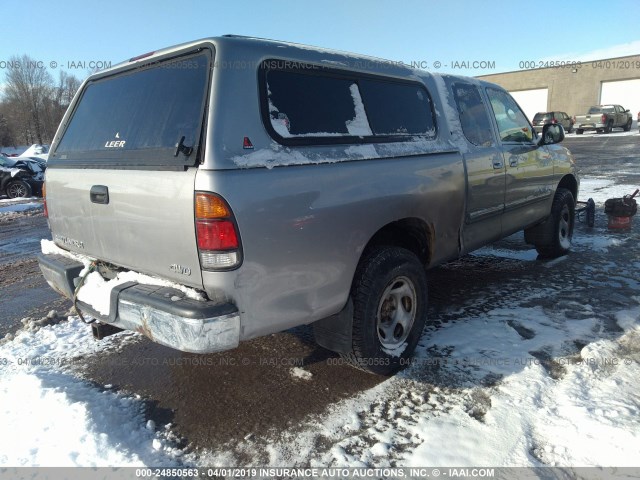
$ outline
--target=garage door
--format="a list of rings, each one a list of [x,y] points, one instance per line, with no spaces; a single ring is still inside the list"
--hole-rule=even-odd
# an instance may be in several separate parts
[[[537,89],[517,91],[509,92],[524,111],[529,120],[532,120],[534,116],[537,112],[544,112],[548,111],[547,103],[548,97],[548,91],[547,87],[542,89]]]
[[[631,80],[602,82],[601,91],[601,97],[600,104],[618,104],[622,106],[626,109],[630,109],[634,119],[640,111],[640,79],[635,79]]]

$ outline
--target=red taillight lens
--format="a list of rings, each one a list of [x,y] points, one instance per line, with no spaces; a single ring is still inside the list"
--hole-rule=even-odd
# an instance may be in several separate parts
[[[552,119],[551,123],[554,124],[558,123],[556,122],[558,121],[554,118],[555,119]]]
[[[45,218],[48,218],[48,213],[46,197],[46,183],[43,183],[42,189],[43,205],[43,211]]]
[[[601,117],[601,123],[604,123],[602,124],[606,123],[607,118],[606,115],[603,114]]]
[[[215,251],[221,251],[234,250],[239,248],[239,243],[234,224],[228,220],[197,220],[196,225],[198,248],[202,250]]]
[[[206,270],[228,270],[238,267],[242,260],[239,235],[234,220],[233,214],[229,206],[223,198],[215,194],[203,192],[196,192],[194,207],[197,244],[202,268]]]

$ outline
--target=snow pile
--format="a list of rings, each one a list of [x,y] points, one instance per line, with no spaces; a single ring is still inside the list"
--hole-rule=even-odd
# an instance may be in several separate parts
[[[93,339],[87,326],[74,317],[70,317],[68,322],[41,328],[37,333],[21,331],[13,341],[0,346],[0,424],[4,433],[0,437],[0,466],[113,466],[176,465],[182,452],[174,448],[164,432],[154,432],[144,417],[144,405],[138,397],[134,398],[115,392],[101,390],[62,371],[64,365],[73,363],[75,358],[112,345],[109,339],[97,344]],[[119,338],[133,338],[133,334],[119,334]]]
[[[95,270],[87,275],[83,284],[78,293],[78,299],[90,305],[97,311],[105,316],[109,314],[111,292],[114,287],[129,282],[136,282],[140,284],[163,286],[179,290],[189,298],[204,302],[203,294],[192,288],[172,282],[131,271],[119,272],[115,278],[107,281]],[[84,264],[85,268],[79,275],[85,275],[94,259],[64,250],[59,247],[52,241],[43,239],[41,243],[42,254],[57,254],[71,258]]]
[[[297,379],[306,380],[310,380],[313,378],[313,374],[307,370],[304,369],[299,367],[294,367],[290,369],[290,374],[293,378]]]

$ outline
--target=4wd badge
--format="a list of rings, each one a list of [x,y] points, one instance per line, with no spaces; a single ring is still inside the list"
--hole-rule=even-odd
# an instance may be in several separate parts
[[[187,276],[191,276],[191,270],[189,267],[185,267],[181,265],[177,264],[171,264],[169,268],[172,272]]]

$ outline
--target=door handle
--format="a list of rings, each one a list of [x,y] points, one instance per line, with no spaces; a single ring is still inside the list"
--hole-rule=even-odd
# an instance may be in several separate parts
[[[108,187],[103,185],[93,185],[90,190],[90,199],[92,203],[103,204],[109,204],[109,198]]]

